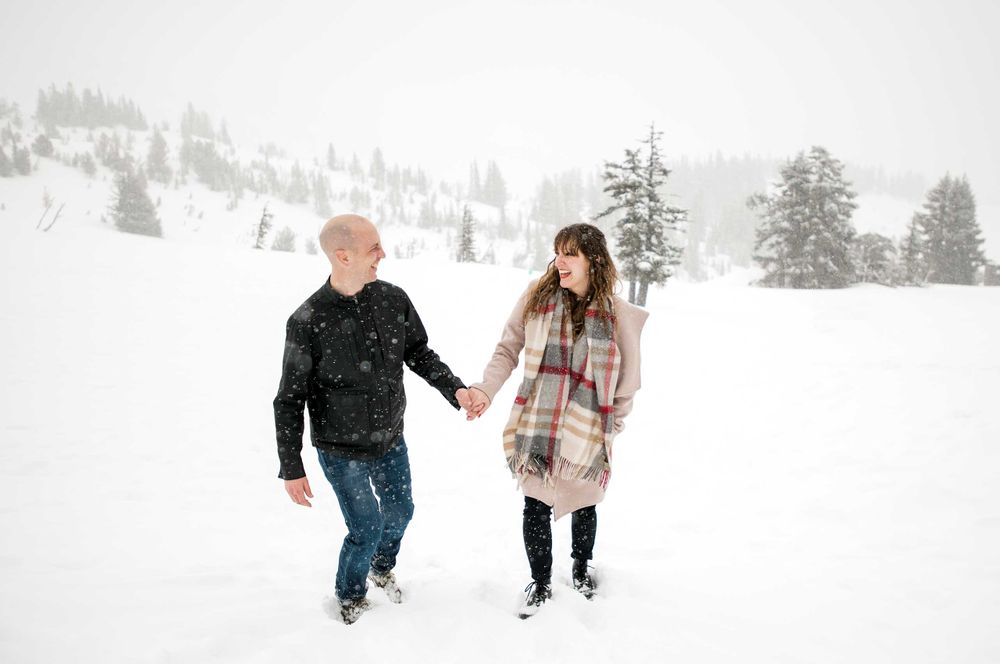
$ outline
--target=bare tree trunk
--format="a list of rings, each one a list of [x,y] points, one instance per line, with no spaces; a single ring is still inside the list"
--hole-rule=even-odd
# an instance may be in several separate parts
[[[36,225],[36,231],[40,228],[43,221],[46,216],[51,208],[51,202],[45,209],[42,216],[41,216]]]
[[[630,280],[629,285],[629,294],[628,299],[629,303],[635,304],[636,298],[636,280]]]
[[[648,290],[649,281],[644,280],[640,281],[640,285],[637,304],[639,306],[645,307]]]
[[[55,214],[52,220],[49,224],[42,232],[46,232],[52,228],[56,222],[60,215],[62,210],[65,206],[65,203],[60,206],[60,207]]]

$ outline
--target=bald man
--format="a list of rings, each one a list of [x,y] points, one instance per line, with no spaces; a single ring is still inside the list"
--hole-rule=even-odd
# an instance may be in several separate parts
[[[310,508],[312,494],[301,457],[304,407],[308,406],[311,442],[317,450],[320,466],[337,496],[348,530],[341,549],[335,587],[338,602],[333,611],[346,625],[355,622],[368,607],[366,578],[385,591],[391,602],[400,603],[403,597],[393,573],[402,538],[413,511],[409,463],[402,429],[406,402],[403,384],[403,364],[440,392],[454,408],[472,408],[466,386],[429,347],[425,328],[404,290],[377,279],[378,264],[385,256],[376,227],[359,215],[341,215],[328,220],[320,234],[321,248],[331,263],[331,277],[288,318],[282,375],[274,406],[281,479],[292,502]]]

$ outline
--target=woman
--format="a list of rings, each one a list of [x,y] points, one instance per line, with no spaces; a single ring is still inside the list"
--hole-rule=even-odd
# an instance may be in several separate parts
[[[596,504],[602,500],[610,477],[613,440],[631,409],[635,392],[640,388],[639,337],[648,314],[613,294],[618,275],[602,232],[594,226],[580,223],[560,229],[554,240],[555,257],[542,277],[528,287],[513,310],[481,382],[471,386],[473,405],[470,417],[481,415],[517,365],[520,351],[525,348],[525,373],[503,435],[506,460],[525,496],[523,536],[533,581],[526,589],[527,595],[519,615],[523,619],[535,614],[551,595],[552,546],[551,519],[572,513],[573,586],[590,600],[596,588],[588,570],[596,535]]]

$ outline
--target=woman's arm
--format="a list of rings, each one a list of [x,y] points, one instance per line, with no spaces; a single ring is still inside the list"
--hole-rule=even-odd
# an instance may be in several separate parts
[[[634,396],[641,386],[640,359],[640,339],[642,330],[648,315],[646,311],[619,300],[616,304],[616,341],[621,357],[613,404],[614,414],[614,428],[616,433],[624,429],[624,419],[632,410]]]
[[[535,286],[534,281],[519,298],[503,328],[502,334],[491,359],[484,370],[482,382],[471,384],[470,388],[478,389],[486,395],[491,402],[496,394],[510,376],[518,364],[520,353],[525,343],[525,336],[523,314],[523,309],[528,295]]]

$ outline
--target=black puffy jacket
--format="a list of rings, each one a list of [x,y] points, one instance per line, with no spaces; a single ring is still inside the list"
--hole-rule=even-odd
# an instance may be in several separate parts
[[[288,318],[282,375],[274,406],[281,479],[305,477],[301,456],[304,406],[308,405],[312,445],[343,457],[363,459],[377,458],[389,450],[402,432],[406,400],[403,382],[403,362],[442,394],[456,408],[460,407],[453,393],[465,385],[427,345],[427,335],[421,321],[405,291],[384,281],[371,282],[353,297],[345,297],[333,289],[328,280]]]

